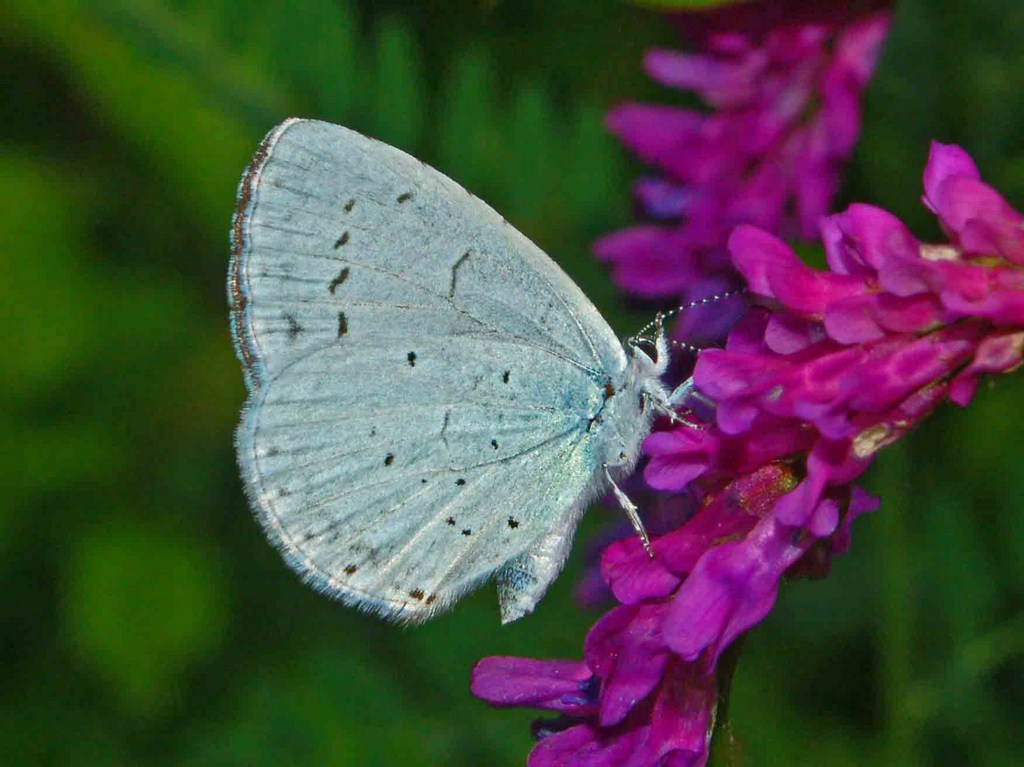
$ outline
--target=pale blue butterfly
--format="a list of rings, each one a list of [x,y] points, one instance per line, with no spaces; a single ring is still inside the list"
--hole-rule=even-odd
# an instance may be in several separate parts
[[[276,127],[263,141],[240,183],[228,287],[234,340],[250,394],[237,433],[238,461],[250,501],[268,536],[295,570],[316,588],[352,605],[407,623],[426,620],[493,575],[504,623],[530,613],[564,565],[577,522],[587,504],[610,486],[643,536],[636,510],[612,479],[631,472],[657,412],[668,412],[692,390],[685,385],[670,395],[662,382],[669,351],[659,322],[655,338],[621,342],[587,298],[557,265],[491,208],[435,169],[394,148],[327,122],[291,119]]]

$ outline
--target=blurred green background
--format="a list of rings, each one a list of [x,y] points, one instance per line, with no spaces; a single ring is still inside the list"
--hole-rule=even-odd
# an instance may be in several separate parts
[[[673,33],[657,16],[611,0],[551,2],[276,0],[8,0],[0,6],[0,82],[6,108],[0,130],[0,301],[2,488],[0,543],[2,678],[0,685],[0,765],[518,765],[526,759],[531,711],[492,711],[468,693],[469,670],[478,658],[494,653],[576,658],[592,619],[571,600],[585,544],[611,517],[599,510],[588,515],[570,566],[534,616],[502,629],[492,589],[484,589],[448,615],[416,630],[393,628],[313,594],[288,571],[249,515],[236,472],[230,436],[245,392],[229,340],[224,285],[235,184],[264,132],[295,113],[342,122],[414,152],[489,200],[568,269],[623,334],[648,313],[625,305],[587,249],[594,237],[629,222],[628,182],[640,170],[602,130],[601,113],[623,99],[681,100],[646,81],[638,64],[644,47],[673,44]],[[749,638],[735,682],[733,714],[750,765],[865,764],[1019,765],[1024,762],[1024,476],[1021,471],[1024,374],[985,387],[967,413],[948,407],[905,443],[884,453],[868,484],[884,498],[883,510],[857,524],[853,551],[825,582],[789,584],[771,618]],[[903,1],[867,105],[864,137],[848,175],[843,197],[887,205],[927,238],[939,234],[919,204],[920,174],[930,137],[963,143],[1018,208],[1024,205],[1024,11],[1017,2]]]

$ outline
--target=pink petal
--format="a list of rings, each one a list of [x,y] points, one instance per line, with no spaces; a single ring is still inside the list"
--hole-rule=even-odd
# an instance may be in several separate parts
[[[593,701],[589,701],[580,692],[593,675],[585,663],[568,661],[545,661],[528,658],[495,656],[482,659],[473,669],[471,683],[472,694],[498,707],[524,706],[543,708],[577,715],[594,711]]]
[[[802,350],[824,338],[824,333],[821,324],[785,313],[778,313],[771,316],[765,331],[764,340],[769,349],[777,354],[788,355]]]
[[[644,472],[645,480],[653,489],[670,492],[677,492],[685,489],[689,482],[706,471],[715,448],[710,442],[708,433],[698,430],[682,428],[673,431],[657,432],[649,436],[643,444],[643,452],[652,458]]]
[[[680,588],[668,611],[663,628],[663,634],[670,647],[684,659],[694,660],[707,648],[711,648],[715,659],[739,635],[763,619],[774,603],[780,577],[800,557],[814,538],[803,536],[794,541],[792,530],[779,524],[773,516],[768,516],[759,523],[744,540],[717,547],[705,554]]]
[[[693,663],[676,662],[668,673],[668,683],[663,684],[651,714],[651,727],[637,760],[639,764],[657,765],[661,767],[702,767],[708,758],[712,729],[712,721],[717,705],[717,686],[715,676],[708,663],[699,660]]]
[[[861,295],[836,301],[825,309],[824,327],[829,337],[842,344],[850,345],[864,343],[877,340],[885,336],[885,332],[879,325],[875,316],[876,295]]]
[[[620,732],[608,731],[584,724],[550,735],[539,742],[529,755],[526,767],[618,767],[625,764],[646,734],[644,729],[627,729]]]
[[[648,215],[655,219],[664,220],[679,218],[686,214],[690,209],[697,194],[693,189],[658,178],[643,178],[635,182],[633,191],[635,197]]]
[[[676,296],[703,273],[703,267],[698,261],[686,233],[678,228],[669,228],[653,226],[636,226],[607,235],[596,242],[593,247],[595,254],[599,259],[613,263],[613,277],[623,288],[638,295],[649,298]]]
[[[983,298],[975,301],[969,300],[953,292],[944,292],[941,297],[944,306],[957,315],[964,317],[982,317],[987,318],[1000,327],[1010,327],[1024,325],[1024,291],[1008,290],[992,291]]]
[[[610,545],[605,551],[601,560],[601,571],[616,600],[625,605],[636,604],[644,600],[656,599],[668,596],[680,582],[680,577],[668,570],[659,553],[669,548],[668,544],[660,544],[659,540],[655,540],[652,545],[657,555],[652,559],[643,547],[638,537],[630,537]]]
[[[854,486],[851,491],[851,496],[846,513],[843,517],[842,521],[832,540],[832,556],[839,556],[847,553],[850,546],[852,524],[861,514],[873,512],[879,508],[881,502],[879,498],[872,496],[858,486]]]
[[[963,177],[981,180],[977,167],[968,153],[959,146],[932,141],[929,156],[924,173],[925,204],[934,212],[939,213],[941,205],[938,200],[940,186],[948,179],[954,177]]]
[[[689,110],[659,105],[625,104],[610,111],[606,119],[608,128],[644,161],[662,167],[679,180],[694,180],[712,159],[706,151],[702,157],[698,152],[714,137],[708,135],[709,125],[705,116]]]
[[[734,107],[750,100],[757,92],[757,78],[764,63],[758,61],[758,57],[753,57],[747,61],[720,59],[707,55],[692,55],[669,50],[651,50],[644,55],[644,67],[648,74],[655,80],[666,86],[680,89],[697,91],[711,104],[718,107]]]
[[[953,380],[950,391],[950,400],[961,406],[966,406],[972,397],[981,376],[988,373],[1004,373],[1017,368],[1024,362],[1024,332],[1017,332],[986,337],[978,345],[972,362]]]
[[[865,289],[863,282],[855,277],[818,272],[806,266],[785,243],[764,231],[748,226],[737,227],[729,239],[729,250],[738,269],[747,280],[749,288],[753,293],[778,300],[789,310],[801,316],[820,319],[828,305],[842,298],[862,294]]]
[[[835,273],[870,276],[888,260],[895,256],[916,257],[919,250],[919,243],[901,221],[886,211],[870,205],[854,204],[842,213],[824,219],[821,225],[821,232],[829,266]]]
[[[939,208],[937,212],[944,227],[957,241],[966,254],[973,255],[1000,255],[1017,264],[1024,264],[1024,217],[1010,206],[994,189],[979,180],[963,177],[952,177],[943,182],[938,188],[935,203]]]
[[[661,627],[667,605],[659,604],[616,607],[597,622],[588,635],[585,645],[585,655],[588,665],[601,679],[599,719],[602,726],[611,726],[620,722],[634,707],[651,693],[660,681],[669,658],[668,650],[662,638]]]

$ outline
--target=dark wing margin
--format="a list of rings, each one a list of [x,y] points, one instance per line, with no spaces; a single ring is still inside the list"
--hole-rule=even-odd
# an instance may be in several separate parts
[[[264,137],[243,174],[238,186],[237,200],[230,231],[231,250],[228,275],[227,290],[232,338],[236,354],[242,364],[246,385],[251,393],[257,393],[263,383],[257,371],[259,361],[253,336],[247,320],[250,293],[242,268],[246,257],[253,247],[249,227],[256,189],[263,169],[275,145],[291,126],[302,121],[301,118],[289,118],[274,128]]]

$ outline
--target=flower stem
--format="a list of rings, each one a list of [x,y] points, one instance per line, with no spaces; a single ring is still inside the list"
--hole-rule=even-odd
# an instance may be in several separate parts
[[[708,762],[709,767],[739,767],[742,762],[741,747],[729,717],[729,707],[732,682],[745,639],[745,635],[738,638],[720,657],[717,664],[717,696],[715,720]]]

